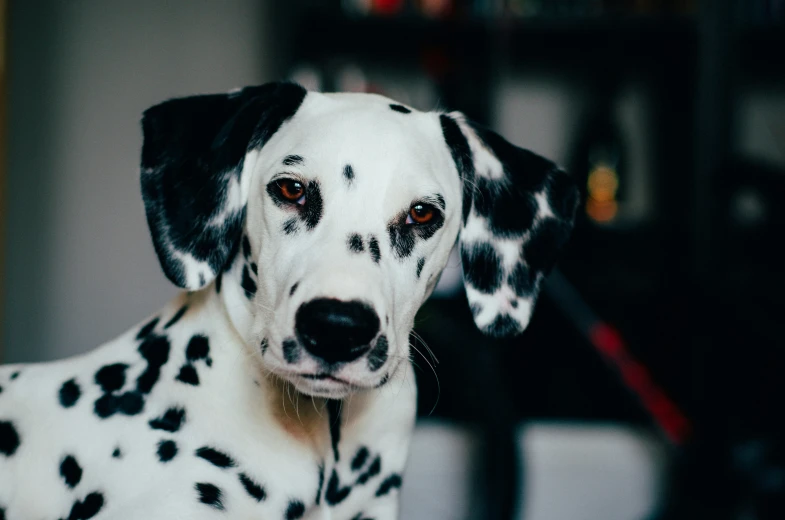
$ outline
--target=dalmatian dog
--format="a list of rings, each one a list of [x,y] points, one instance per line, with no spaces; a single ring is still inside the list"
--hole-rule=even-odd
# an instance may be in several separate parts
[[[226,93],[168,100],[144,112],[141,187],[153,245],[167,278],[185,291],[167,306],[117,338],[84,355],[51,363],[0,367],[0,519],[211,519],[215,518],[377,520],[398,518],[398,497],[416,410],[416,393],[408,339],[417,310],[433,289],[456,241],[460,247],[466,292],[478,328],[494,337],[518,334],[527,326],[542,281],[571,232],[578,195],[571,178],[546,159],[515,146],[457,113],[420,112],[378,95],[312,93],[293,83],[272,83]]]

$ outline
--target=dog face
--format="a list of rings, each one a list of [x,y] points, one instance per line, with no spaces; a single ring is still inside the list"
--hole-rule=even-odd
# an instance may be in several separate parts
[[[224,293],[247,311],[233,322],[253,346],[266,368],[312,396],[341,397],[354,390],[382,385],[409,353],[409,335],[417,310],[433,289],[459,235],[467,295],[478,327],[489,335],[502,336],[521,332],[527,326],[539,286],[570,232],[578,194],[567,176],[550,162],[466,121],[460,114],[422,113],[377,95],[308,93],[297,85],[282,83],[247,88],[232,94],[175,99],[147,110],[143,122],[142,189],[156,252],[168,277],[180,287],[195,290],[226,277]]]

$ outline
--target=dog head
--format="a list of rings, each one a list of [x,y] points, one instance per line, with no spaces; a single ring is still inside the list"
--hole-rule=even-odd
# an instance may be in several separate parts
[[[512,145],[496,134],[470,123],[459,113],[419,112],[377,95],[311,93],[292,83],[274,83],[223,94],[174,99],[148,109],[143,118],[142,191],[155,250],[168,278],[183,289],[198,290],[215,283],[240,334],[253,346],[265,367],[309,395],[341,397],[356,389],[380,386],[409,354],[409,336],[417,310],[432,291],[455,243],[459,241],[467,295],[478,328],[494,337],[521,333],[528,324],[540,285],[570,233],[578,195],[569,177],[546,159]]]

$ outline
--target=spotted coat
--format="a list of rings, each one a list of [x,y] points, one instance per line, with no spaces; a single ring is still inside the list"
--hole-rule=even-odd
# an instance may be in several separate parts
[[[570,233],[578,194],[567,175],[550,162],[465,119],[461,114],[421,112],[377,95],[310,93],[291,83],[273,83],[229,93],[174,99],[144,112],[141,187],[153,245],[167,278],[186,291],[161,310],[89,354],[50,363],[0,367],[0,520],[218,518],[380,520],[395,519],[417,399],[408,342],[416,310],[431,293],[457,240],[461,255],[467,294],[478,328],[495,337],[520,333],[528,324],[539,288]]]

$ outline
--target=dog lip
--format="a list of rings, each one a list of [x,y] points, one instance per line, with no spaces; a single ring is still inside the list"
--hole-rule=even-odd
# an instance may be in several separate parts
[[[326,380],[334,382],[348,385],[352,384],[348,382],[339,378],[337,378],[328,373],[322,372],[323,373],[309,374],[298,374],[301,378],[312,380]]]

